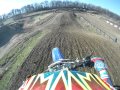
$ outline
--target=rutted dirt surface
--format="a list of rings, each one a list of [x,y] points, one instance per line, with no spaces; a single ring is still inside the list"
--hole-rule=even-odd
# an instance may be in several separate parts
[[[65,12],[61,13],[57,13],[57,15],[51,20],[49,24],[46,28],[50,30],[51,32],[49,33],[44,37],[42,39],[32,51],[23,64],[17,74],[15,74],[15,75],[12,81],[13,81],[10,89],[13,90],[14,90],[18,89],[24,80],[25,80],[26,76],[35,74],[43,72],[47,67],[51,62],[52,64],[51,52],[52,48],[57,47],[59,47],[62,51],[66,59],[67,58],[80,58],[84,57],[94,51],[96,52],[96,55],[100,55],[100,56],[105,58],[109,68],[110,74],[111,77],[114,84],[115,85],[120,85],[120,70],[119,72],[120,65],[120,61],[119,63],[120,58],[118,49],[115,44],[101,37],[89,32],[84,32],[84,27],[81,26],[82,22],[80,23],[77,22],[76,17],[77,16],[72,13],[68,12]],[[84,70],[92,73],[96,73],[94,69],[88,70],[90,69],[86,69]]]

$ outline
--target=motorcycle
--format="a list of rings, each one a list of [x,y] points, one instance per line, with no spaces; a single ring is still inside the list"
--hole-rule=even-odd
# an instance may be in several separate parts
[[[81,60],[77,59],[64,59],[64,57],[62,53],[59,48],[55,47],[57,48],[53,48],[52,53],[52,55],[53,63],[49,65],[47,70],[44,72],[40,74],[31,76],[27,78],[19,89],[20,90],[116,90],[113,86],[109,75],[107,71],[107,65],[105,63],[103,58],[93,56],[93,53],[92,53]],[[94,67],[96,71],[98,71],[100,75],[100,77],[97,75],[92,73],[82,72],[77,70],[77,68],[84,68],[86,67]]]

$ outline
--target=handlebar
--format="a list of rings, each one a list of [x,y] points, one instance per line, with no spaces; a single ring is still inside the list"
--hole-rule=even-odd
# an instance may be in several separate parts
[[[64,69],[62,68],[67,68],[71,70],[71,69],[75,69],[79,67],[92,67],[94,65],[92,61],[91,63],[91,57],[93,54],[92,52],[91,54],[87,56],[81,60],[77,59],[62,59],[56,62],[51,64],[51,65],[48,66],[48,70],[46,71],[50,71],[52,68],[54,71]]]

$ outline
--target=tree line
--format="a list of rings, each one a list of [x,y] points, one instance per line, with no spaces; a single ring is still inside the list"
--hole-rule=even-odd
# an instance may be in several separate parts
[[[74,1],[66,1],[68,0],[64,1],[56,0],[58,1],[54,0],[51,0],[53,1],[48,2],[50,1],[46,1],[39,3],[37,3],[25,6],[20,9],[16,9],[10,10],[12,11],[7,14],[1,15],[0,17],[0,21],[2,21],[6,19],[17,15],[21,15],[25,13],[29,13],[39,11],[45,10],[58,9],[63,9],[68,8],[70,9],[73,8],[71,9],[76,8],[78,10],[86,12],[84,11],[93,11],[99,14],[104,14],[113,18],[117,20],[120,20],[120,16],[106,9],[104,9],[98,6],[96,6],[89,4],[83,3],[76,1],[72,2]]]

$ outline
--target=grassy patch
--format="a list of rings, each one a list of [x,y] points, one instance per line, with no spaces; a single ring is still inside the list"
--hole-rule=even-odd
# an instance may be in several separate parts
[[[13,55],[17,53],[18,52],[18,45],[17,47],[11,50],[10,49],[10,53],[3,55],[5,56],[1,58],[0,61],[0,65],[3,65],[9,61]],[[15,52],[16,52],[16,53],[15,53]]]
[[[31,51],[42,37],[43,37],[45,33],[40,33],[42,32],[39,33],[34,36],[30,38],[21,45],[23,46],[19,46],[14,49],[13,48],[13,52],[8,53],[8,56],[10,56],[14,54],[15,56],[13,59],[13,61],[7,72],[5,73],[0,82],[0,90],[6,90],[10,85],[10,81],[14,73],[16,73],[21,65],[22,65],[24,61]],[[21,49],[21,51],[16,53],[17,49],[18,50]]]

